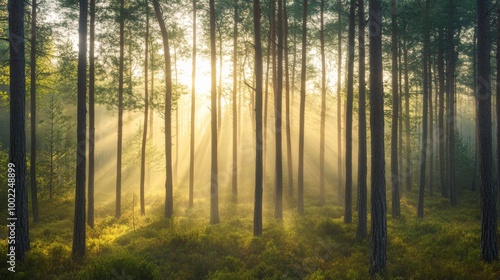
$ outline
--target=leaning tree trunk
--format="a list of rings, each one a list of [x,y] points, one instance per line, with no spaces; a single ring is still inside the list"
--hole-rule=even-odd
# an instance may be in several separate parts
[[[86,157],[86,75],[87,27],[88,1],[80,0],[79,23],[79,37],[78,70],[77,92],[78,96],[77,111],[77,128],[76,181],[75,206],[74,227],[72,253],[74,258],[81,258],[85,255],[86,247],[86,235],[85,212],[85,179]]]
[[[478,47],[478,72],[477,81],[478,91],[477,93],[478,105],[477,115],[479,124],[478,133],[479,145],[481,184],[481,255],[482,259],[488,262],[498,258],[497,229],[497,220],[496,203],[493,179],[492,158],[492,136],[491,113],[491,92],[490,69],[490,22],[490,0],[477,0]]]
[[[158,0],[154,0],[153,3],[156,17],[159,24],[162,36],[164,50],[165,76],[165,84],[166,88],[165,97],[164,121],[165,129],[165,144],[166,166],[166,181],[165,186],[166,190],[165,205],[165,218],[171,218],[173,214],[173,181],[172,174],[173,176],[172,167],[172,142],[171,121],[172,99],[172,79],[171,62],[168,35]]]
[[[372,170],[371,175],[372,179],[371,196],[371,244],[370,273],[372,276],[383,272],[385,268],[386,264],[387,230],[386,214],[385,175],[384,138],[384,107],[382,65],[382,40],[381,27],[382,23],[381,10],[381,0],[370,0],[369,10],[370,42],[370,116],[371,134],[372,138],[371,143],[371,162]]]

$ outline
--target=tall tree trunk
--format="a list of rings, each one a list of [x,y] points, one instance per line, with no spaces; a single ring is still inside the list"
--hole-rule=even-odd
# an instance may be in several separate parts
[[[149,99],[148,86],[148,64],[149,31],[149,5],[147,0],[145,2],[146,23],[145,46],[144,71],[144,80],[145,84],[144,97],[144,113],[143,132],[141,152],[141,164],[140,187],[140,201],[141,215],[145,215],[145,202],[144,198],[145,194],[145,185],[144,187],[145,179],[145,166],[146,150],[148,127]]]
[[[223,59],[222,36],[222,31],[220,26],[219,29],[219,70],[219,76],[218,93],[217,107],[218,106],[217,112],[218,110],[217,121],[218,133],[220,134],[221,130],[220,127],[221,129],[222,105],[222,63]]]
[[[211,162],[211,176],[210,199],[210,223],[215,224],[219,223],[218,194],[218,180],[217,135],[217,106],[216,73],[216,55],[215,32],[215,7],[214,0],[209,0],[210,10],[210,38],[211,60],[211,143],[212,147]]]
[[[472,179],[472,183],[471,190],[476,191],[477,172],[478,166],[478,156],[479,158],[478,149],[479,149],[478,145],[478,125],[479,127],[477,116],[474,120],[475,121],[474,140],[474,149],[475,153]],[[473,78],[477,77],[477,26],[474,27],[473,48]],[[498,133],[500,133],[498,127],[500,124],[499,120],[500,110],[500,104],[496,103],[497,122],[497,153],[500,153],[500,149],[498,149],[500,146],[500,137],[498,137]],[[477,95],[477,85],[474,81],[473,91],[473,95]],[[477,98],[475,101],[475,108],[477,111]],[[496,102],[500,102],[497,94]],[[500,46],[499,42],[497,40],[497,46]],[[497,21],[497,24],[500,24],[500,21]],[[499,164],[496,168],[500,168]],[[497,47],[498,52],[500,49]],[[497,71],[497,75],[500,73]],[[497,82],[496,85],[500,85]],[[474,20],[477,21],[477,19]]]
[[[238,88],[237,81],[238,73],[237,69],[238,65],[237,63],[238,55],[237,50],[238,52],[238,1],[234,5],[234,15],[233,38],[233,81],[232,110],[233,117],[232,124],[232,138],[233,142],[232,153],[233,164],[232,173],[232,199],[233,203],[237,203],[237,194],[238,190],[237,186],[238,182],[237,169],[238,171],[237,150],[238,115],[237,112],[237,92]]]
[[[95,4],[95,0],[90,0],[90,6],[89,43],[89,152],[88,187],[88,207],[87,211],[88,215],[87,219],[87,223],[92,229],[94,226],[94,183],[95,175],[94,177],[95,163],[95,57],[94,53],[95,47],[95,15],[96,11]]]
[[[171,62],[168,35],[167,31],[158,0],[153,0],[155,14],[159,24],[162,36],[164,51],[165,75],[165,84],[166,88],[165,97],[164,121],[165,129],[165,144],[166,166],[166,181],[165,185],[166,189],[165,206],[165,218],[171,218],[173,214],[173,181],[172,174],[173,176],[172,167],[172,142],[171,123],[172,115],[171,117],[172,103],[172,79]]]
[[[260,0],[253,0],[253,14],[254,34],[255,56],[255,68],[254,66],[256,84],[255,105],[256,131],[256,159],[255,182],[255,194],[254,217],[254,225],[253,230],[254,236],[258,236],[262,235],[262,199],[263,187],[262,189],[263,181],[263,160],[262,117],[262,91],[263,76],[262,53],[260,26],[260,17],[261,13],[260,8]]]
[[[367,234],[367,143],[366,120],[366,93],[365,70],[365,23],[364,0],[358,0],[358,20],[359,64],[359,134],[358,168],[358,195],[357,199],[358,219],[356,237],[362,239],[366,238]]]
[[[439,102],[438,123],[439,145],[439,161],[440,183],[440,191],[442,197],[447,197],[446,177],[445,160],[445,150],[446,134],[444,121],[445,87],[444,59],[443,35],[442,30],[439,31],[438,53],[437,60],[439,93]]]
[[[408,55],[407,34],[406,23],[405,26],[405,33],[403,42],[404,48],[403,46],[404,68],[404,79],[405,87],[404,85],[405,103],[405,132],[406,154],[406,164],[405,171],[406,185],[406,189],[409,193],[411,190],[411,142],[410,137],[411,133],[410,128],[410,107],[409,105],[410,101],[409,82]]]
[[[398,133],[399,100],[398,85],[398,56],[397,31],[396,8],[396,0],[391,0],[391,43],[392,65],[392,104],[393,108],[391,130],[391,166],[392,200],[392,217],[396,217],[400,216],[400,193],[399,186],[398,153],[397,141]]]
[[[344,223],[352,223],[352,135],[353,101],[354,89],[353,91],[354,81],[354,64],[355,42],[355,0],[350,0],[350,9],[348,33],[348,52],[347,75],[348,73],[347,88],[346,113],[346,143],[345,156],[346,154],[345,163],[346,170],[345,193],[345,208]]]
[[[341,114],[341,99],[342,101],[341,92],[341,79],[342,57],[342,43],[341,10],[341,0],[337,0],[338,16],[338,51],[337,88],[337,151],[338,157],[337,174],[338,178],[337,185],[338,205],[342,205],[342,184],[342,158],[341,154],[342,148],[342,136],[341,138],[342,131],[342,127],[341,123],[342,119]]]
[[[325,56],[324,19],[325,0],[321,0],[320,5],[320,38],[321,60],[321,110],[320,133],[320,190],[319,197],[321,205],[324,205],[325,201],[325,142],[325,130],[326,108],[326,60]]]
[[[432,69],[431,64],[432,64],[429,53],[428,70],[429,100],[428,99],[429,104],[429,196],[433,197],[433,167],[434,159],[433,155],[434,149],[433,140],[434,142],[433,128],[434,124],[433,117],[433,104],[432,100],[433,92],[432,86],[433,82],[432,75]]]
[[[76,181],[75,206],[74,227],[72,253],[74,258],[81,258],[85,255],[86,247],[86,235],[85,212],[85,184],[86,152],[86,71],[87,31],[88,0],[80,0],[79,23],[79,42],[78,65],[78,80],[77,89],[78,93],[77,116],[77,144]],[[20,244],[16,240],[16,244]],[[22,198],[21,193],[18,193]]]
[[[448,178],[449,176],[448,184],[449,182],[450,200],[451,206],[454,207],[458,204],[457,197],[455,175],[455,164],[454,160],[455,152],[455,118],[454,114],[455,108],[455,61],[454,38],[454,1],[450,0],[449,31],[449,57],[448,84],[449,88],[448,99],[448,111],[449,123],[448,127],[449,161],[449,171]]]
[[[275,218],[279,220],[283,219],[283,212],[282,201],[283,191],[282,150],[282,97],[283,75],[283,0],[278,0],[277,31],[278,40],[277,49],[277,70],[275,100],[275,135],[276,157],[275,161],[276,173],[276,183],[275,192],[276,196],[275,201]]]
[[[307,34],[307,6],[308,2],[307,0],[303,0],[302,15],[302,55],[301,78],[300,101],[300,113],[299,130],[299,142],[298,175],[298,212],[301,216],[304,212],[304,199],[303,195],[304,191],[304,137],[305,115],[305,101],[306,95],[305,91],[306,83],[306,53],[307,44],[306,46]]]
[[[192,0],[193,10],[193,37],[192,60],[192,77],[191,84],[192,82],[191,102],[191,109],[190,142],[190,155],[189,186],[189,205],[190,209],[193,205],[194,195],[194,155],[195,133],[195,125],[196,91],[196,56],[197,54],[196,37],[196,0]]]
[[[16,198],[15,201],[14,217],[8,217],[15,219],[15,255],[20,261],[24,260],[25,254],[30,248],[29,234],[28,203],[28,195],[25,178],[26,172],[26,146],[25,123],[25,101],[26,97],[25,60],[24,27],[24,1],[16,1],[8,0],[9,20],[9,54],[10,59],[9,63],[10,67],[10,136],[9,174],[13,174],[13,177],[9,177],[8,186],[9,190],[14,190]],[[14,182],[10,179],[14,178]]]
[[[36,43],[37,35],[36,37],[37,27],[37,7],[38,5],[36,0],[32,0],[32,4],[31,43],[30,58],[31,62],[31,100],[30,104],[31,114],[31,146],[30,169],[31,193],[32,198],[32,202],[33,220],[35,224],[39,222],[39,217],[37,193],[36,170],[36,157],[37,153],[36,148],[36,89]]]
[[[288,43],[288,15],[286,5],[287,0],[285,0],[284,11],[284,19],[285,23],[284,30],[284,41],[285,63],[285,77],[286,79],[285,84],[285,88],[286,126],[287,157],[288,177],[288,195],[290,198],[293,197],[293,173],[292,154],[291,131],[290,106],[290,87],[289,62],[288,58],[289,54]]]
[[[428,65],[429,43],[429,35],[428,14],[429,10],[430,0],[426,0],[426,3],[424,11],[424,32],[423,55],[423,110],[422,133],[422,143],[420,165],[420,179],[419,184],[418,207],[418,212],[417,214],[419,218],[423,218],[424,214],[424,203],[425,181],[427,151],[428,134],[427,136],[428,122],[428,73]]]
[[[119,56],[119,78],[118,109],[118,127],[117,150],[117,162],[116,169],[117,167],[116,184],[116,202],[115,215],[118,219],[121,215],[121,197],[122,157],[123,116],[123,102],[124,80],[124,24],[125,18],[124,13],[124,0],[120,0],[120,14],[119,19],[120,31],[119,47],[120,45]]]
[[[490,0],[477,0],[478,47],[478,74],[477,78],[478,94],[477,92],[478,106],[477,115],[479,122],[479,146],[481,182],[481,255],[482,259],[488,262],[498,258],[497,229],[497,217],[496,202],[493,179],[492,158],[492,136],[491,113],[491,92],[490,69],[490,10]],[[500,15],[500,6],[497,6],[497,11]]]
[[[387,231],[386,210],[385,170],[384,143],[384,106],[382,68],[382,32],[381,0],[370,0],[369,14],[370,40],[370,120],[372,140],[371,141],[371,162],[372,170],[371,175],[372,179],[371,194],[371,243],[370,274],[375,275],[384,271],[386,264]]]

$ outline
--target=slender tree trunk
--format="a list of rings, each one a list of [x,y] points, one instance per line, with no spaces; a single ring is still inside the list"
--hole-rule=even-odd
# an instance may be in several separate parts
[[[433,140],[434,142],[433,128],[434,124],[433,117],[433,104],[432,100],[433,96],[432,91],[432,80],[433,82],[432,75],[432,69],[431,65],[432,63],[430,57],[430,53],[429,55],[428,73],[429,95],[429,101],[428,99],[429,105],[429,196],[433,197],[433,179],[434,181],[433,174],[433,170],[434,156],[433,158],[434,147]]]
[[[158,0],[153,0],[155,14],[159,24],[162,36],[164,50],[165,70],[165,87],[166,85],[164,117],[165,116],[164,124],[165,128],[165,144],[166,166],[166,181],[165,185],[166,189],[165,208],[165,218],[171,218],[173,214],[173,185],[172,174],[173,176],[172,167],[172,134],[171,130],[172,90],[172,79],[171,62],[168,35],[167,31]]]
[[[25,101],[26,97],[25,60],[24,27],[24,1],[18,1],[8,0],[9,20],[9,33],[10,75],[10,138],[9,173],[14,175],[14,177],[9,177],[8,186],[9,190],[14,190],[16,196],[14,218],[16,219],[15,224],[15,255],[18,260],[24,260],[25,254],[30,249],[29,232],[28,205],[28,195],[25,178],[26,172],[26,146],[25,123]],[[85,223],[83,214],[83,224]],[[13,182],[10,178],[14,178]]]
[[[36,0],[32,0],[32,11],[31,38],[31,48],[30,52],[31,68],[31,103],[31,146],[30,169],[31,190],[32,202],[33,220],[35,224],[39,222],[39,217],[37,193],[36,170],[36,157],[37,153],[36,148],[36,89],[36,43],[37,35],[36,37],[37,27],[37,7],[38,5]]]
[[[282,203],[283,191],[282,150],[282,98],[283,76],[283,0],[278,0],[277,25],[277,36],[278,40],[277,47],[277,68],[276,87],[276,91],[274,95],[275,99],[275,143],[276,151],[275,166],[276,170],[275,205],[275,218],[279,220],[283,219],[283,210]]]
[[[384,272],[386,264],[387,231],[386,212],[385,168],[384,143],[384,105],[382,67],[382,32],[381,0],[370,0],[369,14],[370,38],[370,106],[371,146],[371,164],[372,170],[371,175],[372,179],[371,194],[371,244],[370,273],[372,276]]]
[[[405,166],[406,189],[409,193],[411,190],[411,142],[410,137],[411,133],[410,128],[410,107],[409,105],[410,101],[408,63],[408,50],[406,30],[406,24],[405,26],[405,34],[403,42],[404,48],[403,46],[404,68],[404,79],[405,87],[404,85],[405,103],[405,132],[406,154],[406,168]]]
[[[285,0],[284,11],[285,31],[284,37],[285,67],[285,79],[286,77],[285,85],[285,89],[286,125],[286,131],[287,153],[288,179],[288,195],[290,198],[293,197],[293,173],[292,154],[291,131],[290,106],[290,87],[289,62],[288,57],[289,53],[288,46],[288,18],[286,4],[287,1]]]
[[[456,186],[455,175],[455,164],[454,159],[455,153],[455,118],[454,114],[455,108],[455,73],[455,61],[454,38],[454,1],[450,0],[449,31],[449,65],[448,78],[449,88],[448,105],[449,123],[448,128],[449,132],[448,136],[449,144],[449,171],[448,178],[449,176],[448,184],[449,182],[450,200],[451,206],[453,207],[457,206],[458,201],[457,200]]]
[[[442,197],[447,197],[446,179],[445,158],[445,151],[446,133],[445,128],[444,121],[445,85],[444,60],[443,35],[441,29],[439,32],[438,53],[437,62],[439,86],[439,102],[438,123],[439,145],[439,161],[440,183],[440,191]]]
[[[400,216],[400,193],[399,186],[398,153],[397,145],[398,129],[399,104],[398,81],[398,62],[397,60],[398,56],[397,31],[396,8],[396,0],[391,0],[391,42],[392,64],[392,104],[393,108],[391,130],[391,166],[392,200],[392,217],[396,217]]]
[[[92,228],[94,228],[94,183],[95,175],[94,177],[95,163],[95,57],[94,53],[95,45],[95,15],[96,11],[95,6],[95,0],[90,0],[90,5],[89,44],[89,147],[88,192],[88,206],[87,213],[88,211],[87,224]]]
[[[116,202],[115,215],[118,219],[121,215],[121,182],[122,172],[121,168],[122,164],[122,152],[123,110],[124,72],[124,23],[125,19],[124,14],[124,0],[120,0],[120,32],[120,38],[119,44],[120,48],[119,55],[119,81],[118,112],[118,123],[117,158],[117,162],[116,169],[117,167],[116,184]]]
[[[305,101],[306,95],[305,91],[306,83],[306,53],[307,44],[306,46],[307,34],[307,8],[308,2],[307,0],[303,0],[302,15],[302,55],[301,78],[300,103],[300,111],[299,134],[299,148],[298,171],[298,213],[303,216],[304,210],[304,199],[303,195],[304,191],[304,137],[305,115]]]
[[[321,60],[321,110],[320,133],[320,192],[319,197],[321,205],[324,205],[325,201],[325,136],[325,130],[326,108],[326,60],[325,56],[324,19],[325,0],[321,0],[320,5],[320,38]]]
[[[196,38],[196,4],[197,4],[196,0],[192,0],[193,10],[193,37],[192,60],[192,81],[191,104],[191,110],[190,143],[190,162],[189,179],[189,205],[190,209],[193,205],[194,193],[194,159],[195,129],[195,125],[196,91],[196,57],[197,53]]]
[[[85,255],[86,247],[86,235],[85,212],[85,184],[86,152],[86,71],[87,31],[88,0],[80,0],[79,23],[79,42],[78,65],[78,87],[77,122],[77,144],[76,181],[75,206],[74,227],[72,253],[74,258],[81,258]],[[16,240],[16,244],[19,244]]]
[[[217,97],[216,82],[216,55],[215,32],[215,7],[214,0],[209,0],[210,10],[210,38],[211,60],[211,143],[212,147],[211,164],[210,209],[210,223],[215,224],[219,223],[218,194],[218,180],[217,135],[217,102],[216,95]]]
[[[427,133],[428,125],[428,72],[429,37],[428,14],[429,10],[430,0],[426,0],[426,3],[424,13],[424,34],[423,57],[423,110],[422,133],[422,143],[420,165],[420,177],[419,186],[418,205],[417,214],[419,218],[423,218],[424,214],[424,205],[425,179],[426,168],[427,148],[428,137]]]
[[[260,27],[260,0],[253,0],[253,14],[254,34],[255,56],[255,67],[254,67],[256,83],[255,106],[256,128],[256,159],[255,182],[255,195],[254,218],[254,225],[253,230],[254,236],[258,236],[262,235],[262,199],[263,187],[262,189],[263,181],[263,162],[262,115],[262,88],[263,76],[262,53]]]
[[[475,153],[472,182],[471,190],[476,191],[477,172],[479,152],[478,142],[478,127],[479,125],[477,116],[476,115],[475,120],[474,141],[474,149]],[[477,77],[477,27],[478,26],[474,27],[473,48],[473,77]],[[497,153],[500,153],[500,137],[498,137],[498,133],[500,133],[498,127],[500,124],[499,120],[500,112],[500,104],[496,103],[497,123]],[[477,85],[478,84],[474,83],[473,90],[473,95],[477,95]],[[477,99],[475,99],[475,109],[478,109]],[[496,102],[500,102],[497,93]],[[497,46],[500,46],[500,44],[497,40]],[[500,48],[497,47],[497,51],[500,51]],[[500,164],[496,167],[500,169]],[[500,21],[497,21],[497,24],[500,24]],[[497,87],[500,83],[496,83]],[[498,173],[499,177],[500,179],[500,173]],[[498,70],[497,75],[500,73]],[[477,19],[474,20],[477,21]],[[500,158],[497,159],[500,160]]]
[[[364,0],[358,0],[358,20],[359,64],[359,132],[358,171],[358,195],[357,199],[358,219],[356,237],[362,239],[366,238],[367,234],[367,143],[366,120],[366,93],[365,70],[365,23]]]
[[[238,178],[237,174],[238,168],[237,145],[238,120],[237,93],[238,88],[237,81],[238,73],[237,69],[238,65],[237,61],[238,57],[238,1],[234,5],[234,16],[233,39],[233,81],[232,110],[233,117],[232,124],[232,138],[233,142],[232,153],[233,164],[232,173],[232,199],[233,203],[237,203],[237,196],[238,190],[237,186],[238,182]]]
[[[221,131],[220,127],[221,128],[222,107],[222,67],[223,55],[222,50],[223,52],[222,43],[222,30],[220,30],[221,26],[219,29],[219,56],[220,54],[219,61],[219,75],[218,94],[218,98],[217,102],[218,110],[217,108],[218,113],[217,118],[217,125],[219,136]]]
[[[148,127],[149,99],[148,86],[148,71],[149,33],[149,5],[147,1],[145,3],[146,23],[145,46],[144,73],[145,90],[144,101],[144,115],[143,132],[141,152],[141,164],[140,187],[140,201],[141,215],[145,215],[145,202],[144,198],[145,194],[145,185],[144,187],[145,179],[145,166],[146,150]]]
[[[352,223],[352,123],[354,91],[353,89],[354,83],[354,64],[355,42],[355,0],[350,0],[350,8],[348,34],[348,52],[347,73],[348,77],[347,82],[346,117],[346,138],[345,161],[346,180],[345,183],[345,204],[344,223]]]
[[[339,25],[338,34],[338,51],[337,88],[337,138],[338,168],[337,174],[338,178],[337,184],[338,204],[342,206],[342,199],[343,195],[342,188],[343,183],[342,174],[342,158],[341,154],[342,148],[342,138],[341,136],[342,132],[341,99],[342,101],[341,92],[341,86],[342,52],[342,38],[341,7],[341,0],[337,0],[338,16],[338,27]]]
[[[490,1],[488,0],[477,0],[478,45],[478,74],[477,78],[478,92],[478,109],[477,114],[479,122],[479,145],[481,181],[481,255],[482,259],[488,262],[498,258],[497,229],[497,218],[496,201],[493,178],[492,157],[492,136],[491,113],[491,96],[490,63]],[[500,6],[497,6],[497,11],[500,15]]]

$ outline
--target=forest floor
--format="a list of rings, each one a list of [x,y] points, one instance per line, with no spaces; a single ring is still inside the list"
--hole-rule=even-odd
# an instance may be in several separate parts
[[[31,249],[25,261],[17,266],[15,274],[6,270],[6,254],[1,254],[0,262],[4,264],[0,273],[0,279],[244,279],[369,279],[370,239],[360,240],[355,239],[357,217],[355,213],[352,224],[343,224],[343,208],[336,206],[318,206],[316,197],[306,197],[306,210],[303,216],[296,215],[296,208],[285,210],[283,222],[275,221],[273,217],[274,206],[266,202],[264,210],[264,229],[262,237],[253,237],[253,203],[227,204],[220,206],[221,224],[209,225],[208,201],[196,201],[192,210],[178,204],[174,210],[176,215],[171,221],[163,218],[163,198],[159,196],[148,196],[148,203],[158,207],[147,207],[147,216],[140,216],[138,208],[127,212],[119,219],[101,213],[113,213],[114,205],[110,203],[97,209],[96,225],[94,229],[87,228],[87,258],[75,263],[71,258],[71,252],[74,206],[72,198],[61,199],[50,202],[42,200],[40,212],[44,214],[41,223],[30,226]],[[450,208],[448,200],[436,194],[425,201],[425,219],[416,219],[416,192],[405,193],[401,201],[401,217],[393,218],[388,214],[388,238],[386,279],[500,279],[500,260],[489,264],[480,261],[480,225],[479,192],[462,191],[457,208]],[[7,242],[2,232],[0,249],[5,253]],[[389,203],[387,213],[391,213]]]

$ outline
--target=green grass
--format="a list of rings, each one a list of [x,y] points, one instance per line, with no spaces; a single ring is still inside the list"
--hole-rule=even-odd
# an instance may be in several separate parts
[[[274,221],[272,206],[267,202],[264,212],[264,229],[262,237],[252,237],[253,205],[249,203],[220,205],[221,224],[209,225],[208,202],[201,200],[191,210],[182,205],[176,205],[174,218],[170,220],[163,219],[163,200],[159,197],[148,197],[150,204],[147,215],[143,217],[138,215],[138,209],[125,211],[120,220],[103,214],[112,208],[112,204],[103,206],[97,216],[95,229],[87,228],[87,258],[76,262],[71,259],[72,229],[73,225],[73,200],[41,201],[42,223],[30,227],[31,249],[25,261],[17,266],[15,275],[2,268],[0,279],[351,279],[369,279],[370,239],[360,240],[355,239],[357,218],[354,214],[353,224],[343,224],[343,209],[336,206],[318,206],[314,197],[306,198],[306,215],[298,216],[295,208],[285,210],[283,222]],[[485,263],[480,260],[479,240],[480,236],[479,194],[465,191],[461,194],[458,208],[451,208],[447,200],[436,195],[425,200],[425,219],[416,219],[416,193],[405,194],[401,202],[402,216],[394,219],[388,215],[388,248],[386,279],[500,279],[500,262]],[[2,252],[6,252],[6,239],[1,241]],[[6,264],[6,255],[2,254],[0,261]]]

